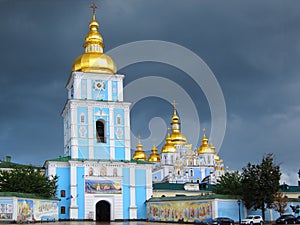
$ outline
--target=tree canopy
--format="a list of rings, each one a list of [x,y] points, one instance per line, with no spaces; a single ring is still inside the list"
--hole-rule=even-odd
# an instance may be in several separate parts
[[[233,172],[227,172],[222,176],[221,177],[219,181],[218,179],[218,183],[213,190],[214,192],[219,194],[236,195],[241,195],[241,178],[242,178],[239,172],[237,171]]]
[[[0,171],[0,192],[9,192],[30,193],[35,194],[42,197],[48,198],[55,197],[56,193],[57,185],[57,177],[48,177],[42,172],[40,168],[36,168],[32,166],[25,167],[23,166],[16,166],[9,170],[4,170]]]
[[[265,206],[271,208],[276,194],[279,190],[279,183],[281,174],[279,166],[274,164],[274,159],[273,154],[267,154],[262,160],[261,164],[254,164],[248,163],[246,167],[243,168],[241,175],[237,172],[230,173],[226,173],[218,182],[215,189],[215,193],[226,194],[240,195],[242,198],[246,207],[248,208],[261,209],[263,218],[264,218]]]

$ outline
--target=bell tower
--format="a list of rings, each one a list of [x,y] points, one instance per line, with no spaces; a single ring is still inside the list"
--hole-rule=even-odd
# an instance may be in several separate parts
[[[87,159],[120,160],[130,160],[130,122],[129,111],[130,103],[123,102],[123,83],[124,75],[118,74],[114,61],[107,55],[103,53],[104,47],[103,38],[98,30],[99,25],[96,19],[96,7],[94,3],[91,7],[93,10],[91,22],[89,24],[89,31],[85,38],[84,49],[84,53],[75,60],[72,67],[72,72],[66,86],[68,93],[68,98],[62,114],[64,121],[64,155],[76,159]]]

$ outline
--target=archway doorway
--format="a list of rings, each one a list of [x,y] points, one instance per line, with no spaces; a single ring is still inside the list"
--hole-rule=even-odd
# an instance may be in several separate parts
[[[98,202],[97,201],[96,208],[96,221],[110,221],[110,203],[106,201],[102,200]]]

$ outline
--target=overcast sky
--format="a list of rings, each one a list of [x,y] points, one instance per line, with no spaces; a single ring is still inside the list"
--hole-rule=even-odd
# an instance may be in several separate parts
[[[95,0],[98,6],[97,15],[105,45],[105,52],[127,43],[146,40],[157,40],[175,43],[196,54],[211,71],[221,89],[225,101],[227,122],[224,140],[213,140],[213,143],[221,143],[219,154],[230,170],[240,170],[249,162],[258,164],[266,153],[274,153],[276,161],[281,166],[282,180],[292,185],[297,185],[300,153],[300,17],[300,1],[292,0],[246,0],[242,1],[192,0],[150,0]],[[63,155],[63,122],[61,113],[67,98],[66,83],[70,75],[73,61],[84,52],[82,47],[91,17],[90,0],[0,0],[0,41],[1,45],[0,60],[1,109],[0,114],[0,159],[10,154],[13,162],[37,165],[43,165],[45,160]],[[207,91],[187,73],[179,67],[156,62],[142,62],[120,69],[119,73],[127,75],[123,83],[129,92],[141,97],[141,101],[135,102],[128,95],[126,101],[134,102],[131,115],[132,149],[136,144],[135,136],[140,135],[145,142],[145,150],[152,148],[147,141],[151,140],[161,147],[167,127],[171,121],[172,109],[169,99],[177,100],[183,133],[195,148],[199,147],[204,126],[210,136],[212,119],[211,105],[216,103],[207,99]],[[135,85],[139,78],[146,78],[151,75],[148,85],[158,94],[151,96],[147,93],[144,85]],[[183,62],[189,63],[190,59],[176,50],[173,55]],[[200,121],[199,127],[193,113],[193,107]],[[212,92],[216,91],[214,87],[206,87]],[[170,54],[157,50],[157,54]],[[175,84],[183,90],[181,95]],[[199,76],[203,77],[208,75],[199,72]]]

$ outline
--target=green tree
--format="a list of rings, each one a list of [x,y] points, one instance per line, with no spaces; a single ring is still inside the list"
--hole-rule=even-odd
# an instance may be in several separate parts
[[[31,166],[26,167],[22,166],[17,166],[9,170],[4,170],[0,171],[0,192],[10,192],[31,193],[46,198],[55,197],[56,193],[57,186],[57,182],[58,176],[52,177],[48,177],[42,172],[40,168],[36,168]]]
[[[270,208],[274,200],[274,195],[278,192],[279,188],[279,183],[281,174],[279,166],[274,164],[273,154],[267,154],[262,160],[261,164],[255,165],[250,163],[245,167],[243,169],[241,182],[242,184],[242,194],[244,203],[247,208],[262,209],[262,214],[263,220],[265,217],[265,207]]]
[[[272,208],[276,211],[280,213],[280,215],[284,214],[286,212],[286,208],[288,204],[288,198],[287,196],[283,194],[281,190],[279,190],[274,196],[274,201],[271,205]]]
[[[237,171],[233,171],[235,172],[227,172],[222,176],[220,178],[217,182],[217,184],[214,189],[213,188],[214,193],[218,194],[237,195],[241,195],[242,191],[241,178],[242,178],[240,173]]]

